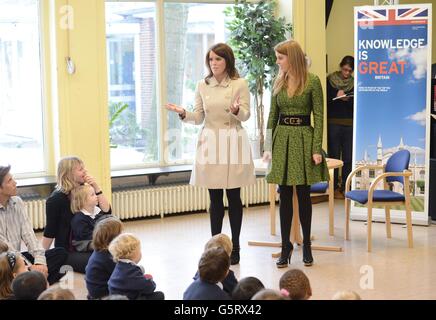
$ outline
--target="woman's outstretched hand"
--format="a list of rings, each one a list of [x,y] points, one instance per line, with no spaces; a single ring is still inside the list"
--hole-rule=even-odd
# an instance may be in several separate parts
[[[267,163],[271,161],[272,157],[272,155],[270,151],[265,151],[263,154],[263,162],[266,162]]]
[[[166,109],[177,113],[181,115],[183,115],[185,113],[185,109],[177,105],[171,103],[167,103],[165,106]]]
[[[313,154],[313,161],[315,165],[317,165],[321,163],[322,161],[322,155],[320,154]]]
[[[237,115],[239,113],[240,103],[240,97],[238,96],[235,101],[230,107],[231,112],[235,115]]]

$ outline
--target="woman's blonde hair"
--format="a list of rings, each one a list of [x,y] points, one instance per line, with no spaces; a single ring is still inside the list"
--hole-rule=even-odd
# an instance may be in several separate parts
[[[18,260],[21,256],[19,254],[12,252],[4,252],[0,254],[0,300],[9,298],[13,295],[12,286],[12,282],[14,278],[13,273],[16,272],[19,266]],[[12,269],[9,261],[11,254],[15,260],[15,264]]]
[[[274,50],[279,53],[287,56],[289,67],[287,72],[280,71],[274,83],[273,90],[273,95],[277,95],[283,88],[286,88],[289,97],[302,94],[307,84],[308,78],[308,69],[306,57],[300,45],[294,40],[286,40],[276,45]]]
[[[99,221],[96,225],[93,232],[93,236],[92,243],[94,250],[101,251],[108,250],[108,247],[112,240],[119,235],[120,235],[123,229],[123,225],[119,218],[115,217],[116,216],[112,216]]]
[[[206,243],[204,250],[205,251],[209,249],[218,247],[224,249],[226,253],[230,256],[233,248],[233,245],[230,239],[227,235],[223,234],[218,234],[214,236]]]
[[[131,259],[136,251],[140,246],[140,242],[138,238],[137,238],[132,234],[128,233],[124,233],[119,235],[114,239],[110,242],[108,249],[112,256],[114,261],[117,262],[121,259]]]
[[[77,166],[84,166],[83,161],[79,158],[75,156],[68,156],[70,157],[65,157],[60,160],[58,164],[57,175],[57,182],[56,189],[68,195],[72,189],[74,189],[77,184],[75,183],[73,173],[73,169]]]
[[[85,208],[86,203],[89,195],[89,190],[94,188],[89,185],[85,184],[77,187],[71,190],[71,195],[70,206],[72,213],[75,213],[80,211]]]

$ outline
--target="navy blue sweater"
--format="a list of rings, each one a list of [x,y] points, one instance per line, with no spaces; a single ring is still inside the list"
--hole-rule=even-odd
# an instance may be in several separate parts
[[[108,295],[109,295],[108,282],[114,269],[116,265],[112,258],[112,256],[109,251],[106,250],[102,251],[94,251],[91,256],[86,267],[86,272],[85,277],[86,285],[90,298],[95,299],[99,299]]]
[[[145,295],[153,293],[155,291],[156,285],[152,278],[146,277],[139,266],[128,263],[122,262],[118,262],[108,282],[109,291],[110,295],[118,294],[127,296],[131,300],[135,300],[141,295]]]
[[[107,217],[111,214],[111,209],[109,209],[109,212],[99,212],[94,219],[87,215],[81,212],[75,213],[71,221],[72,238],[73,244],[77,251],[93,251],[89,246],[91,242],[94,229],[98,221]],[[82,245],[87,242],[87,246]],[[84,246],[87,249],[83,249]]]
[[[223,290],[230,295],[231,295],[236,286],[237,286],[238,282],[233,271],[231,270],[229,270],[228,274],[225,279],[221,282],[223,286]],[[198,270],[197,272],[193,278],[195,280],[199,279],[199,275]]]
[[[200,280],[202,279],[196,279],[186,290],[183,296],[183,300],[230,300],[230,296],[219,287],[215,284],[210,283]]]

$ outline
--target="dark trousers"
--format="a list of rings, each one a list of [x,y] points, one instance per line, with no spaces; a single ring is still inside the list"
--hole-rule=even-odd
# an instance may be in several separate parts
[[[290,233],[292,224],[293,212],[293,186],[284,186],[279,186],[280,194],[280,205],[279,209],[282,243],[282,248],[289,246],[290,242]],[[298,185],[296,188],[298,199],[299,216],[303,234],[303,244],[310,246],[312,213],[312,207],[310,195],[310,186],[306,185]]]
[[[85,269],[89,259],[92,254],[92,252],[68,252],[68,256],[65,262],[65,265],[71,266],[73,268],[74,272],[85,274]]]
[[[45,252],[46,261],[48,270],[48,276],[47,280],[51,286],[54,283],[58,282],[61,277],[64,276],[64,273],[61,274],[60,271],[61,267],[64,265],[68,255],[67,251],[63,248],[54,248],[46,251]],[[34,257],[28,252],[23,252],[23,254],[26,258],[28,260],[33,264],[34,262]]]
[[[240,188],[233,189],[226,189],[226,193],[229,205],[229,217],[231,229],[233,247],[238,249],[239,245],[239,238],[241,229],[243,213],[243,209],[242,202],[240,196]],[[223,189],[208,189],[210,197],[211,202],[210,207],[210,212],[211,230],[212,236],[221,233],[224,215]]]
[[[344,163],[342,170],[341,185],[342,189],[345,189],[346,180],[351,171],[352,165],[353,143],[353,127],[333,124],[328,124],[328,154],[330,158],[341,159]],[[334,170],[334,181],[335,189],[339,189],[338,170]]]

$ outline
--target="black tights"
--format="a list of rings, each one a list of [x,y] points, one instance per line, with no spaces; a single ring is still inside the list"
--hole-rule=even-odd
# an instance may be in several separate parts
[[[242,202],[240,196],[240,188],[236,188],[234,189],[226,189],[226,193],[229,205],[229,217],[231,229],[233,247],[235,248],[239,247],[239,238],[242,222],[243,211]],[[210,214],[211,230],[212,236],[221,233],[224,215],[223,189],[208,189],[211,201],[210,206]]]
[[[293,210],[293,186],[284,186],[280,185],[280,210],[279,208],[280,216],[280,221],[282,242],[282,246],[285,247],[289,246],[290,240],[290,233],[292,224]],[[312,212],[312,207],[310,195],[310,186],[306,185],[297,185],[296,187],[298,200],[299,216],[303,234],[303,244],[310,245]]]

